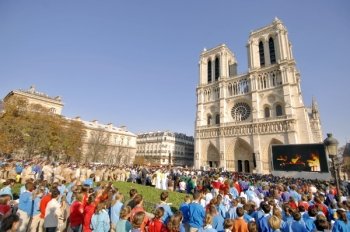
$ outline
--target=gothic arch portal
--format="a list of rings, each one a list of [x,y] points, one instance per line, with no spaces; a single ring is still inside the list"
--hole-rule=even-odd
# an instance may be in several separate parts
[[[272,155],[272,145],[278,144],[282,144],[284,143],[279,140],[275,138],[272,138],[266,150],[268,151],[266,151],[267,157],[263,160],[265,160],[266,163],[267,161],[269,173],[270,172],[272,171],[272,159],[271,161]]]
[[[211,167],[215,167],[213,168],[219,167],[220,163],[220,157],[218,149],[212,144],[211,143],[208,147],[207,154],[207,159],[206,161],[208,166]]]
[[[240,138],[239,137],[236,141],[234,148],[235,166],[235,170],[239,172],[242,172],[251,173],[254,168],[253,151],[252,147],[244,140]]]

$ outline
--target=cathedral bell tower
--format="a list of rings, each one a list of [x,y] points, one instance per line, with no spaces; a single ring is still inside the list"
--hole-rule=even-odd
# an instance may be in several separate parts
[[[195,136],[195,167],[199,168],[204,166],[215,167],[221,167],[231,171],[246,172],[268,173],[272,171],[271,148],[272,144],[294,144],[322,142],[318,111],[314,106],[312,112],[304,106],[300,84],[300,76],[292,52],[292,47],[288,37],[287,29],[279,19],[275,18],[271,24],[251,32],[247,43],[248,63],[248,73],[239,74],[237,70],[237,62],[233,52],[224,44],[202,52],[199,61],[199,83],[196,90],[197,96],[197,106]]]

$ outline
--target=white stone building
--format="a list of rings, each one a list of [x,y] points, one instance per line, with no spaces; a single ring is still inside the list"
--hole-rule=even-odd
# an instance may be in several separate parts
[[[91,122],[82,120],[79,116],[74,119],[67,118],[65,119],[78,121],[83,124],[85,132],[82,149],[82,162],[89,162],[93,161],[119,165],[120,164],[127,165],[132,164],[136,153],[136,135],[130,132],[124,127],[116,127],[111,124],[102,124],[95,120]],[[49,109],[53,113],[61,115],[62,110],[64,105],[60,97],[49,97],[47,94],[36,91],[33,85],[29,90],[14,90],[9,92],[4,98],[4,102],[14,96],[21,97],[27,100],[29,104],[38,104]],[[1,113],[3,106],[2,100],[0,103],[0,113]]]
[[[322,142],[322,134],[319,114],[317,105],[314,99],[311,108],[306,108],[303,102],[300,84],[300,75],[296,67],[296,63],[293,57],[292,46],[288,38],[287,29],[277,17],[271,24],[251,32],[247,43],[248,59],[248,72],[243,74],[237,74],[237,62],[234,54],[227,46],[223,44],[209,50],[205,50],[200,54],[199,69],[199,83],[197,87],[197,104],[195,136],[195,167],[199,168],[203,166],[222,167],[228,170],[247,172],[267,173],[271,172],[271,144],[297,144],[318,143]]]
[[[10,91],[4,98],[4,101],[14,96],[17,97],[21,97],[27,100],[29,104],[38,104],[50,110],[50,112],[61,115],[61,114],[64,104],[59,96],[53,97],[51,97],[44,93],[40,92],[37,91],[34,86],[31,86],[29,90],[24,90],[22,89]]]
[[[194,150],[194,138],[181,133],[174,133],[166,131],[167,132],[152,132],[140,134],[137,137],[137,157],[143,157],[146,164],[155,165],[162,165],[185,166],[193,166]]]
[[[117,165],[132,165],[136,152],[136,140],[137,136],[129,131],[124,126],[120,127],[115,127],[112,123],[106,124],[102,124],[95,120],[91,122],[82,120],[79,116],[72,120],[80,121],[84,126],[86,133],[83,141],[82,154],[82,161],[89,162],[100,162],[108,164]]]

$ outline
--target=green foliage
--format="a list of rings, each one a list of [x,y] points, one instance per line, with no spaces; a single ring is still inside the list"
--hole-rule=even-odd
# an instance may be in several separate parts
[[[28,104],[24,98],[12,97],[5,102],[5,113],[2,114],[0,118],[0,154],[24,154],[25,158],[30,158],[36,155],[47,156],[53,158],[63,158],[68,161],[71,160],[76,160],[80,158],[80,151],[82,144],[82,140],[84,133],[83,125],[79,122],[72,121],[68,120],[57,114],[50,113],[48,109],[37,104],[33,105]]]

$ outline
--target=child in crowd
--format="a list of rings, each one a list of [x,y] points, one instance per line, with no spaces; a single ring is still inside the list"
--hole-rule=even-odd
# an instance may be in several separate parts
[[[159,207],[155,210],[154,214],[154,218],[149,222],[148,228],[148,232],[165,232],[166,230],[166,228],[163,222],[162,223],[162,218],[164,214],[164,208],[160,207]]]
[[[213,220],[213,216],[209,213],[207,213],[205,219],[205,221],[203,229],[202,228],[201,232],[217,232],[217,230],[213,228],[212,224]]]
[[[184,198],[184,202],[180,205],[179,210],[182,214],[183,216],[183,220],[182,222],[187,232],[189,229],[189,205],[191,202],[191,197],[188,195],[187,194]]]
[[[234,220],[232,219],[225,219],[224,224],[224,232],[233,232]]]
[[[146,232],[141,229],[143,228],[141,228],[145,218],[145,212],[141,211],[137,212],[136,212],[132,219],[132,227],[131,232]]]
[[[182,224],[183,217],[182,213],[179,211],[178,211],[171,217],[167,225],[167,228],[168,232],[187,232],[189,231],[189,227],[188,229],[185,229],[185,227],[183,223]]]
[[[129,232],[132,228],[132,226],[128,219],[130,218],[130,216],[131,208],[128,206],[124,206],[126,207],[123,207],[120,213],[120,218],[116,225],[116,232]]]
[[[91,227],[94,232],[109,232],[110,228],[110,219],[108,213],[106,209],[106,203],[104,202],[100,202],[97,206],[96,211],[92,217],[91,222]]]

